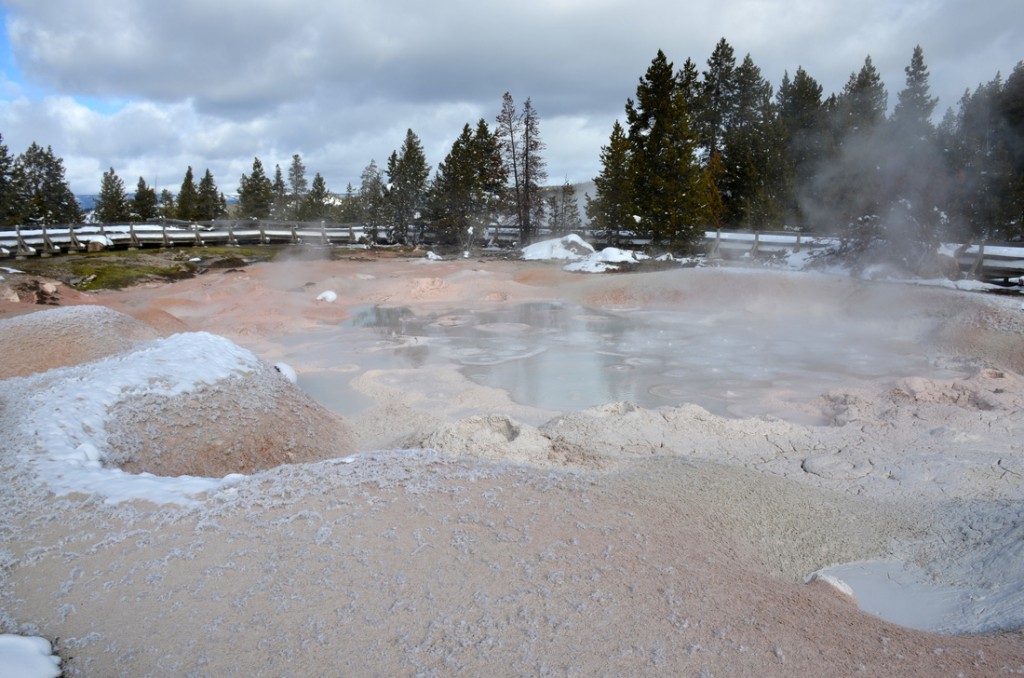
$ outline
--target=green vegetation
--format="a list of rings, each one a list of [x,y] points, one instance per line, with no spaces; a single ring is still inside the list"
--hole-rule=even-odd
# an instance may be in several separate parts
[[[120,289],[148,281],[172,281],[192,277],[209,269],[240,268],[255,262],[273,260],[283,246],[244,246],[230,247],[177,248],[164,250],[112,250],[90,253],[75,253],[49,258],[31,258],[19,263],[19,269],[25,272],[58,280],[82,290]]]

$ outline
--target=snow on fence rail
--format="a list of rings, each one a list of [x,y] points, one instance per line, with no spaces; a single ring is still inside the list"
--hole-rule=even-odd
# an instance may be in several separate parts
[[[17,227],[12,231],[0,231],[0,256],[22,258],[38,255],[45,256],[88,249],[90,243],[98,243],[104,247],[188,246],[256,244],[288,244],[353,245],[374,239],[372,232],[363,225],[268,222],[247,220],[198,223],[176,222],[106,225],[44,226],[28,229]],[[820,236],[789,232],[716,230],[703,233],[709,256],[727,258],[797,252],[802,248],[836,246],[841,242],[838,236]],[[957,263],[964,272],[977,278],[1004,279],[1024,276],[1024,243],[982,242],[977,244],[948,246],[956,253]],[[613,238],[616,244],[642,247],[650,244],[650,240],[629,232],[610,233],[594,231],[583,234],[589,241],[607,245]],[[516,244],[519,234],[516,228],[491,226],[484,230],[485,241],[496,244]],[[381,242],[382,231],[375,239]]]

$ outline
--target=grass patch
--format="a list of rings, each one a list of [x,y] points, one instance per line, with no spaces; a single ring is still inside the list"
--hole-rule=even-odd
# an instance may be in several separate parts
[[[61,281],[82,290],[120,289],[152,280],[171,281],[192,277],[209,269],[241,268],[253,263],[273,260],[281,250],[280,246],[253,245],[236,247],[228,246],[157,248],[144,248],[139,250],[111,249],[90,253],[78,252],[44,258],[31,258],[19,263],[18,269],[30,274]]]

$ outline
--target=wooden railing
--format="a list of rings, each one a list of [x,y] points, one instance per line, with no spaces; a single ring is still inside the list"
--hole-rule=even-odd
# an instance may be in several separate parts
[[[84,251],[90,247],[123,248],[259,244],[313,244],[325,246],[366,244],[373,240],[381,244],[383,235],[356,224],[296,223],[252,221],[222,221],[195,223],[165,221],[159,223],[105,225],[44,226],[0,231],[0,257],[50,256],[67,252]],[[747,256],[763,256],[840,245],[841,239],[835,236],[818,236],[785,231],[719,231],[704,232],[707,255],[712,258],[737,258]],[[956,253],[957,263],[964,274],[981,279],[1007,280],[1024,276],[1024,243],[990,241],[964,245],[949,245],[949,250]],[[600,248],[613,242],[623,248],[641,248],[650,244],[650,240],[627,232],[613,234],[585,231],[580,235]],[[519,235],[516,229],[493,226],[486,229],[480,241],[484,244],[513,245]]]

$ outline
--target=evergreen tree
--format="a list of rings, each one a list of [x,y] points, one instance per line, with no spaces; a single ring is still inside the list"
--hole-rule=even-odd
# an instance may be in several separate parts
[[[544,202],[541,188],[546,178],[545,164],[541,152],[544,148],[539,129],[539,117],[530,99],[526,100],[521,113],[516,109],[511,93],[505,92],[502,107],[498,116],[495,134],[499,141],[506,174],[511,180],[508,202],[520,235],[520,244],[527,244],[531,241],[544,210]]]
[[[853,132],[869,132],[878,127],[885,118],[888,95],[869,54],[859,72],[851,74],[838,99],[836,110],[836,126],[841,142]]]
[[[478,194],[476,161],[472,128],[467,123],[443,161],[438,165],[429,195],[429,203],[432,215],[434,228],[443,243],[454,244],[462,239],[468,242],[471,228],[475,226]]]
[[[196,208],[196,219],[202,221],[212,221],[226,215],[227,211],[226,201],[223,195],[219,190],[212,174],[208,167],[198,185]]]
[[[575,186],[566,179],[561,188],[551,193],[548,199],[548,207],[549,229],[553,235],[563,235],[578,231],[582,226]]]
[[[111,167],[102,177],[100,191],[95,204],[94,217],[97,222],[103,224],[125,223],[129,220],[131,214],[129,200],[124,183]]]
[[[309,189],[303,195],[302,202],[301,219],[305,221],[319,221],[324,220],[328,213],[330,196],[324,178],[318,173],[316,173]]]
[[[480,119],[475,130],[467,123],[443,162],[439,164],[429,192],[429,203],[434,230],[444,244],[458,244],[467,250],[475,236],[483,234],[498,206],[498,198],[504,184],[501,154],[498,142],[485,120]]]
[[[785,139],[785,168],[782,175],[785,182],[780,199],[786,220],[801,228],[811,227],[803,205],[804,201],[818,202],[822,198],[815,192],[813,179],[827,155],[829,147],[824,127],[825,108],[822,98],[822,86],[800,66],[791,81],[787,72],[784,76],[776,97],[778,116]]]
[[[306,177],[306,169],[303,163],[300,155],[297,153],[292,156],[291,164],[288,173],[288,183],[290,190],[290,195],[293,205],[299,206],[309,189],[308,183]]]
[[[931,119],[937,100],[929,95],[928,71],[924,61],[922,48],[918,45],[913,51],[910,65],[905,68],[906,85],[898,94],[898,100],[888,124],[886,150],[883,167],[883,199],[889,204],[899,204],[902,223],[890,223],[887,238],[891,247],[899,247],[898,239],[908,252],[924,244],[929,250],[937,247],[941,234],[938,207],[949,190],[950,177],[942,154],[935,145],[936,132]]]
[[[175,215],[177,219],[185,221],[194,221],[199,219],[198,190],[194,179],[193,168],[189,166],[184,177],[176,199],[176,210]]]
[[[361,175],[361,183],[359,193],[360,219],[366,228],[373,243],[377,241],[379,231],[387,227],[388,219],[388,212],[385,195],[386,191],[383,176],[375,161],[371,160]]]
[[[387,196],[392,221],[387,238],[393,242],[403,242],[407,240],[408,228],[413,222],[422,219],[422,212],[426,210],[427,181],[430,172],[420,140],[413,131],[409,128],[400,151],[393,152],[389,159],[387,170],[388,176]]]
[[[254,158],[251,174],[241,176],[238,192],[239,196],[239,213],[243,218],[266,219],[270,216],[271,208],[273,204],[273,185],[271,181],[266,175],[261,162],[258,158]]]
[[[5,227],[13,224],[13,218],[17,211],[16,204],[16,188],[14,180],[14,159],[9,153],[7,145],[2,143],[2,135],[0,135],[0,225]]]
[[[626,111],[633,182],[633,202],[640,229],[658,243],[691,244],[700,234],[699,227],[704,218],[699,201],[700,170],[696,158],[697,141],[687,104],[672,72],[673,67],[660,49],[637,88],[636,100],[627,100]]]
[[[700,143],[706,150],[706,155],[710,156],[723,151],[727,131],[731,128],[738,106],[738,87],[735,58],[733,49],[723,37],[716,45],[707,63],[708,68],[704,72],[696,118]]]
[[[523,105],[522,117],[523,121],[522,164],[523,181],[522,186],[524,190],[522,195],[525,205],[523,211],[527,218],[523,230],[523,244],[533,240],[538,224],[541,223],[544,211],[542,188],[547,178],[546,165],[541,153],[545,147],[540,135],[539,117],[529,97]]]
[[[615,120],[608,145],[602,147],[600,155],[601,169],[600,175],[594,179],[595,193],[593,198],[587,198],[586,211],[592,227],[604,232],[606,238],[612,245],[618,245],[620,231],[629,230],[635,227],[634,219],[632,170],[630,155],[630,143],[620,123]]]
[[[51,147],[43,148],[34,142],[15,160],[12,172],[14,187],[14,193],[12,222],[27,225],[50,224],[72,224],[81,222],[82,216],[79,205],[66,180],[62,159],[55,155]]]
[[[158,214],[158,201],[155,189],[147,185],[143,177],[139,177],[134,197],[131,207],[134,219],[145,221],[155,218]]]
[[[1024,61],[1019,61],[1007,79],[1000,95],[998,106],[1002,124],[1005,128],[1004,144],[1007,148],[1009,171],[1007,177],[1006,213],[1007,219],[1002,229],[1002,237],[1018,239],[1024,238]]]
[[[827,107],[834,147],[833,156],[826,161],[828,171],[818,174],[815,187],[822,205],[831,206],[830,217],[840,222],[831,226],[851,226],[855,224],[874,224],[886,209],[884,178],[881,170],[888,150],[878,131],[885,119],[887,93],[869,55],[858,73],[852,73],[841,94],[831,99]]]
[[[773,93],[771,85],[762,77],[761,72],[748,54],[735,72],[735,108],[730,123],[723,136],[725,164],[726,168],[722,180],[722,192],[726,197],[727,220],[733,225],[756,229],[780,227],[782,211],[780,201],[785,177],[784,132],[772,101]]]
[[[274,178],[272,182],[272,203],[271,214],[272,218],[282,221],[287,219],[290,215],[289,204],[289,195],[288,188],[283,177],[283,173],[279,164],[275,164],[275,169]]]
[[[948,152],[946,156],[950,169],[958,178],[946,203],[946,210],[968,237],[981,239],[1012,236],[1020,226],[1020,202],[1012,200],[1013,172],[1012,136],[1008,134],[999,104],[1004,94],[1004,84],[998,74],[993,80],[978,86],[973,93],[969,91],[961,98],[952,132],[947,128],[943,143]]]
[[[159,213],[162,218],[174,218],[176,211],[176,205],[175,196],[167,189],[163,189],[160,194],[159,205]]]
[[[905,68],[906,78],[906,87],[898,93],[898,101],[894,109],[892,121],[898,128],[901,135],[920,139],[929,138],[934,130],[931,121],[932,114],[937,103],[937,99],[929,95],[928,70],[925,64],[922,49],[919,44],[914,49],[910,65]]]
[[[350,181],[346,187],[346,191],[341,203],[339,218],[342,223],[357,223],[360,219],[359,200],[353,185]]]

